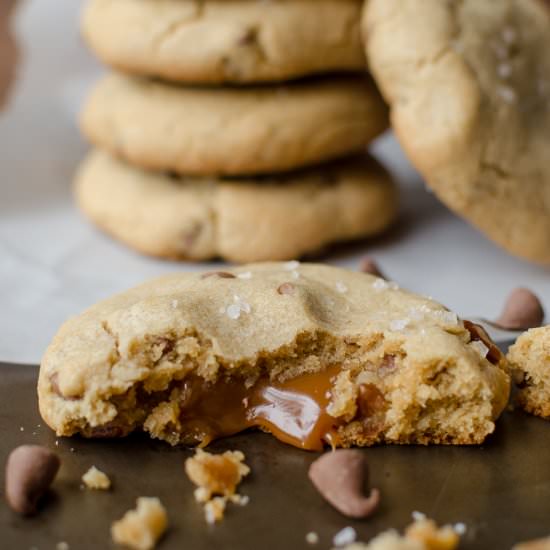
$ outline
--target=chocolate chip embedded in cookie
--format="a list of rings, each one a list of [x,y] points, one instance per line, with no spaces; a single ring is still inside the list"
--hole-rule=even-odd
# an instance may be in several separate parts
[[[271,87],[261,86],[241,88],[210,88],[184,87],[112,74],[100,82],[89,98],[82,117],[82,130],[93,143],[128,161],[136,166],[186,175],[253,175],[287,171],[363,151],[368,143],[386,129],[388,124],[387,109],[377,89],[369,78],[361,76],[308,81]]]
[[[364,14],[364,27],[370,68],[391,108],[392,125],[407,154],[442,201],[511,253],[536,262],[550,263],[550,169],[548,162],[550,139],[550,12],[541,0],[470,0],[456,1],[428,0],[368,0]]]
[[[95,53],[106,63],[126,72],[183,82],[202,83],[216,83],[229,82],[244,83],[283,80],[324,72],[363,71],[366,63],[360,37],[359,23],[362,0],[279,0],[275,2],[265,2],[245,0],[207,0],[199,3],[193,0],[90,0],[83,16],[83,33]]]
[[[235,278],[202,277],[201,273],[181,273],[155,280],[101,303],[64,324],[43,357],[38,386],[40,410],[47,423],[60,435],[85,434],[104,426],[115,425],[127,433],[138,428],[173,444],[202,444],[255,427],[271,433],[280,440],[300,448],[319,450],[326,446],[343,447],[381,443],[479,444],[495,429],[495,421],[508,402],[510,382],[503,356],[489,356],[490,347],[442,305],[388,285],[380,286],[380,278],[323,265],[291,263],[255,264],[229,271]],[[62,394],[83,396],[78,400],[66,400],[53,390],[50,381],[55,371]],[[291,278],[294,292],[281,294],[278,290]]]
[[[138,251],[155,256],[177,259],[205,260],[220,256],[230,261],[241,262],[290,259],[317,252],[321,248],[332,243],[377,235],[389,226],[397,214],[398,201],[396,187],[386,170],[370,157],[362,156],[278,177],[226,179],[216,178],[175,178],[138,170],[101,152],[95,152],[85,161],[78,176],[75,188],[78,204],[85,214],[104,231]],[[229,285],[232,274],[225,272],[209,272],[202,277],[221,278]],[[331,170],[337,181],[328,186],[322,181],[325,170]]]
[[[519,388],[516,397],[517,401],[521,408],[530,413],[545,418],[550,418],[550,325],[532,329],[522,334],[510,349],[508,355],[508,360],[515,374],[515,378],[519,383]]]

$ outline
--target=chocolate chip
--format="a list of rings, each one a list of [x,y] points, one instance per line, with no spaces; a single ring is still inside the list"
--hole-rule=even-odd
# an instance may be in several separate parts
[[[258,40],[258,30],[252,27],[245,30],[242,34],[237,43],[242,46],[247,46],[256,43]]]
[[[382,273],[374,259],[370,257],[365,257],[360,263],[360,271],[364,273],[370,274],[383,279],[387,280],[387,277]]]
[[[44,447],[33,445],[23,445],[12,451],[8,458],[6,469],[6,497],[9,505],[16,512],[23,515],[31,515],[36,513],[40,499],[44,496],[54,479],[60,467],[60,459],[56,454]]]
[[[120,426],[113,423],[109,423],[102,426],[98,426],[90,429],[88,435],[90,438],[99,439],[105,439],[118,438],[127,435],[127,430]]]
[[[295,286],[291,283],[287,282],[282,284],[277,288],[277,292],[282,295],[290,295],[294,294],[295,290]]]
[[[483,327],[468,320],[463,320],[464,326],[470,333],[471,341],[481,341],[488,349],[486,359],[493,364],[496,365],[503,359],[503,354],[491,339]]]
[[[228,272],[219,271],[217,272],[207,272],[201,275],[201,279],[204,279],[212,277],[217,277],[225,279],[232,279],[236,278],[236,276]]]
[[[378,507],[380,496],[378,489],[371,489],[368,498],[363,493],[365,485],[368,481],[368,470],[364,453],[357,450],[337,450],[325,454],[312,463],[309,470],[309,478],[322,496],[335,508],[344,515],[353,518],[365,518],[371,515]]]
[[[524,330],[541,326],[544,319],[544,310],[538,297],[532,292],[525,288],[517,288],[511,292],[506,302],[503,310],[496,322],[497,325],[505,329],[514,330]]]

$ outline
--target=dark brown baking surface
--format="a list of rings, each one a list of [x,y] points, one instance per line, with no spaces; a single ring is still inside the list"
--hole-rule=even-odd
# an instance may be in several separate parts
[[[318,455],[291,448],[266,435],[253,433],[232,438],[212,446],[212,450],[242,449],[253,472],[241,486],[241,493],[251,496],[247,507],[230,506],[224,523],[213,526],[205,524],[200,507],[193,501],[192,488],[183,471],[183,461],[192,451],[172,448],[140,436],[112,442],[60,438],[57,448],[55,435],[39,419],[35,394],[36,368],[0,364],[0,492],[0,549],[53,550],[58,542],[66,541],[72,550],[111,548],[109,524],[134,505],[137,496],[159,496],[167,508],[171,526],[159,549],[197,550],[218,548],[263,550],[311,548],[330,549],[333,535],[346,525],[353,525],[363,541],[390,527],[401,528],[408,524],[412,510],[422,511],[441,522],[464,522],[469,528],[460,549],[506,549],[518,541],[550,534],[550,423],[518,413],[506,413],[499,423],[496,435],[481,448],[433,447],[381,447],[364,450],[370,461],[372,483],[382,490],[382,505],[374,517],[365,521],[351,521],[341,516],[318,497],[306,476],[308,465]],[[39,515],[30,519],[20,518],[7,507],[4,497],[4,465],[10,449],[25,443],[38,443],[58,450],[63,463],[51,497]],[[112,492],[91,492],[80,489],[80,477],[93,464],[109,473],[114,483]],[[320,543],[313,548],[305,543],[305,534],[315,530],[320,536]]]

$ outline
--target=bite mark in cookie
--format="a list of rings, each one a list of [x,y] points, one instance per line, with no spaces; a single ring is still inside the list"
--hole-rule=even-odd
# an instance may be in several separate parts
[[[326,266],[293,262],[288,264],[258,264],[230,271],[236,278],[202,277],[200,273],[180,274],[154,281],[100,304],[67,324],[61,330],[43,359],[39,383],[40,408],[45,420],[61,435],[107,433],[124,434],[141,429],[170,443],[201,444],[254,427],[267,431],[281,440],[303,449],[383,443],[458,444],[481,443],[494,429],[494,422],[507,403],[510,382],[504,358],[495,352],[489,338],[438,304],[393,287],[378,288],[379,278]],[[62,399],[49,382],[54,372],[58,374],[58,385],[66,395],[82,395],[78,400]],[[288,282],[289,272],[296,273],[291,294],[281,294],[276,290]],[[228,307],[238,305],[240,315],[230,315]],[[395,320],[408,321],[397,330]],[[346,293],[338,291],[338,283],[346,287]]]

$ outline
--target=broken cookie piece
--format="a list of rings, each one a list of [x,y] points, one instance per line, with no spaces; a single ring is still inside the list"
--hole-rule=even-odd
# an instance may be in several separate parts
[[[93,465],[82,477],[82,481],[87,488],[94,490],[108,490],[111,486],[111,482],[108,476],[103,472]]]
[[[236,494],[236,489],[242,479],[250,473],[250,468],[244,463],[245,455],[240,451],[228,451],[217,456],[197,448],[196,455],[186,460],[185,469],[189,478],[197,487],[194,494],[197,502],[204,503],[205,516],[208,523],[214,523],[223,519],[226,506],[228,501],[243,505],[247,502],[246,497]]]
[[[473,324],[463,321],[436,302],[402,290],[368,274],[358,273],[323,265],[291,263],[254,264],[230,271],[235,278],[205,277],[198,273],[181,273],[155,280],[101,303],[64,324],[42,359],[38,388],[41,416],[60,435],[82,434],[86,437],[119,437],[140,429],[171,444],[201,444],[256,427],[300,449],[321,450],[326,444],[335,447],[366,446],[381,443],[446,444],[479,444],[494,430],[496,420],[508,402],[510,383],[506,361],[488,337]],[[294,292],[281,294],[278,289],[290,282]]]
[[[114,542],[134,550],[150,550],[154,548],[157,542],[167,529],[168,523],[166,511],[158,498],[148,497],[141,497],[137,499],[137,506],[135,510],[130,510],[119,520],[113,523],[111,527],[111,533]]]
[[[507,356],[519,387],[516,397],[519,406],[527,412],[543,418],[550,418],[550,325],[532,329],[522,334],[510,349]]]

